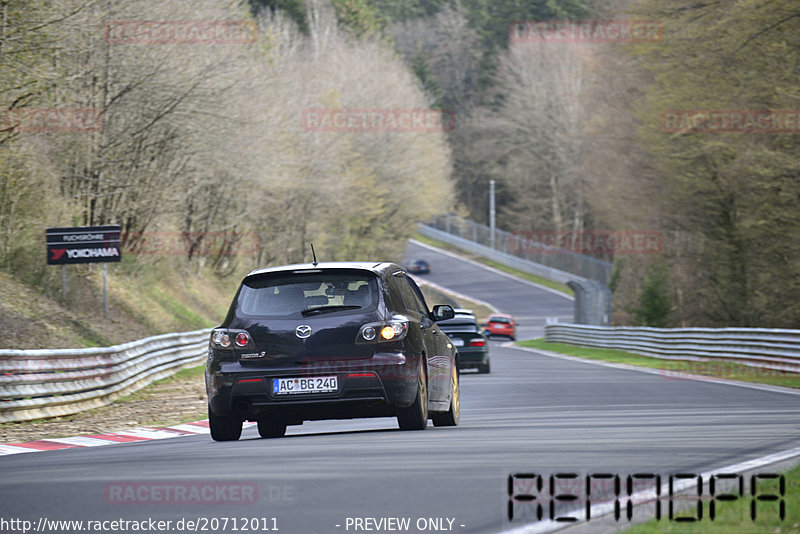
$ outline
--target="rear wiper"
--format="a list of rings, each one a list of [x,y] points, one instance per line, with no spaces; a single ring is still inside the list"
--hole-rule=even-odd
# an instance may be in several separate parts
[[[336,311],[345,310],[358,309],[362,306],[352,305],[330,305],[309,309],[304,310],[300,313],[305,317]]]

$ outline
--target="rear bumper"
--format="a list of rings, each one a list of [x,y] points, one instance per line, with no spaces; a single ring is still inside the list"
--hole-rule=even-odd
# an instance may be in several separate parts
[[[480,350],[468,351],[463,349],[459,351],[458,362],[459,368],[463,369],[466,368],[475,368],[482,364],[488,363],[489,358],[489,354],[488,350]]]
[[[485,335],[499,335],[511,337],[515,337],[515,329],[509,328],[485,328]]]
[[[206,369],[206,385],[210,409],[219,416],[235,414],[245,419],[252,419],[268,413],[275,413],[288,420],[308,420],[384,416],[394,415],[397,408],[410,406],[416,395],[419,358],[408,358],[398,353],[376,353],[372,358],[361,360],[323,360],[287,365],[264,367],[242,366],[238,362],[220,361],[210,355]],[[338,386],[336,392],[296,394],[292,395],[273,393],[273,378],[299,378],[314,376],[337,376]]]

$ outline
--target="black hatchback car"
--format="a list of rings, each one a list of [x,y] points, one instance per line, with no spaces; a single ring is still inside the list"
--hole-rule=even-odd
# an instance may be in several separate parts
[[[479,373],[490,373],[489,344],[487,338],[481,329],[474,316],[458,315],[452,319],[441,322],[440,327],[442,331],[448,335],[458,352],[458,361],[460,369],[476,368]]]
[[[457,350],[435,322],[453,318],[453,308],[443,304],[430,311],[419,288],[403,269],[393,263],[322,263],[278,267],[253,271],[243,279],[223,324],[212,331],[205,376],[209,405],[209,424],[213,440],[221,441],[239,439],[243,421],[256,421],[261,437],[283,437],[287,426],[310,420],[396,416],[401,430],[422,430],[431,418],[435,426],[453,426],[459,423],[460,407]]]
[[[408,273],[415,274],[430,274],[430,264],[425,260],[419,259],[415,259],[417,260],[412,260],[405,264],[405,268]]]

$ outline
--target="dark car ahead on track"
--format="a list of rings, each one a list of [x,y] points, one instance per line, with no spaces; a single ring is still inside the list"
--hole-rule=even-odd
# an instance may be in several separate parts
[[[415,259],[417,260],[412,260],[406,263],[405,266],[406,271],[412,274],[426,274],[430,273],[430,264],[425,260],[419,259]]]
[[[209,402],[209,424],[213,440],[238,440],[244,420],[256,421],[261,437],[279,437],[285,434],[286,426],[309,420],[396,416],[401,430],[425,429],[429,417],[437,427],[458,425],[460,408],[457,351],[435,323],[454,317],[451,306],[436,306],[430,312],[418,287],[399,266],[389,263],[320,263],[255,270],[244,278],[223,323],[211,333],[206,373],[206,385]]]
[[[472,316],[461,314],[451,319],[439,322],[440,329],[448,335],[458,352],[458,364],[460,369],[475,368],[480,373],[490,373],[489,344],[476,319]]]

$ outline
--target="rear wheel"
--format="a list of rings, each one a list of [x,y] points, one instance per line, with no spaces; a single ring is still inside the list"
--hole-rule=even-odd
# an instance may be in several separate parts
[[[454,366],[452,373],[452,392],[450,408],[447,412],[433,414],[432,418],[434,426],[454,426],[458,425],[460,418],[460,401],[459,378],[459,374],[456,366]]]
[[[238,440],[241,435],[243,421],[239,418],[232,415],[228,416],[216,416],[209,406],[208,414],[209,416],[209,427],[212,439],[216,441],[231,441]]]
[[[403,430],[424,430],[427,426],[428,413],[427,398],[427,385],[424,370],[421,366],[419,373],[418,380],[418,388],[416,398],[410,407],[400,409],[397,416],[399,427]]]
[[[285,421],[275,417],[263,417],[258,419],[257,423],[259,435],[263,438],[276,438],[284,436],[286,431],[287,425]]]
[[[487,359],[486,363],[481,363],[478,368],[478,372],[482,374],[489,374],[490,372],[490,361],[487,357]]]

